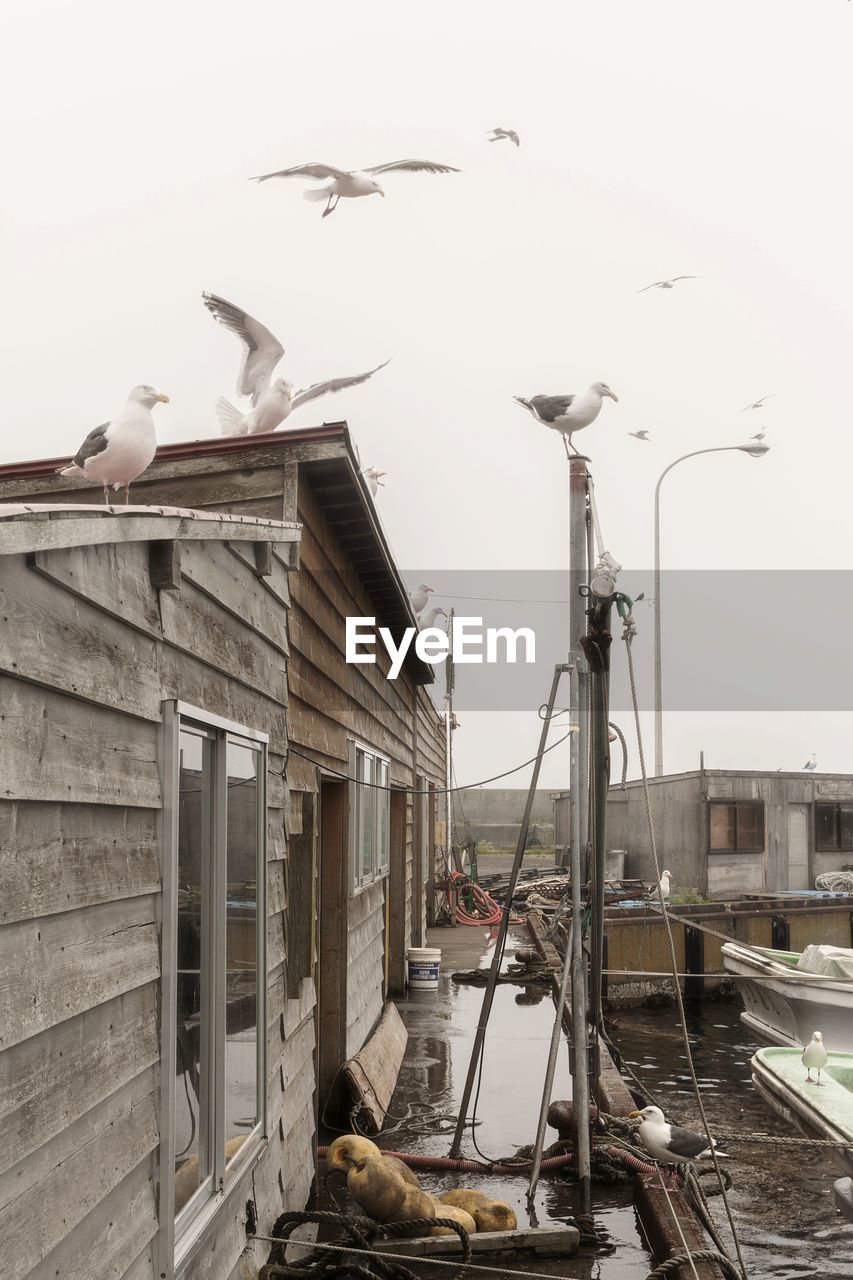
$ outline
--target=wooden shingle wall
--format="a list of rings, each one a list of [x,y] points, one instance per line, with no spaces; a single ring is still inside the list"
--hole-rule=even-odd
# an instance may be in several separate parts
[[[151,585],[147,544],[121,544],[0,558],[0,1159],[0,1225],[4,1280],[150,1279],[157,1222],[156,1181],[159,1116],[159,818],[162,805],[159,737],[162,699],[176,698],[270,734],[268,852],[268,1102],[271,1124],[268,1149],[253,1172],[261,1231],[269,1230],[287,1194],[291,1207],[303,1207],[312,1178],[313,990],[309,981],[295,1000],[287,997],[285,946],[287,924],[284,762],[287,744],[289,584],[285,560],[276,554],[269,577],[257,577],[253,545],[184,544],[179,591],[156,591]],[[203,1249],[186,1276],[228,1280],[245,1245],[245,1197],[238,1196],[216,1230],[216,1250]]]

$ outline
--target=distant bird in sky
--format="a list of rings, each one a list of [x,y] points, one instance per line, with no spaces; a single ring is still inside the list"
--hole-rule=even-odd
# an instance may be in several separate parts
[[[828,1058],[828,1054],[823,1042],[822,1035],[819,1031],[815,1031],[811,1040],[802,1052],[802,1062],[807,1068],[807,1076],[806,1083],[821,1085],[820,1076],[821,1071],[825,1066]],[[813,1081],[810,1074],[812,1069],[817,1069],[817,1080]]]
[[[500,126],[489,131],[492,136],[487,140],[493,142],[505,139],[512,141],[518,148],[520,145],[520,141],[518,133],[512,129],[505,129]]]
[[[376,496],[378,491],[378,487],[385,487],[381,478],[388,473],[380,471],[373,467],[363,469],[362,474],[366,478],[372,496]]]
[[[667,1122],[661,1109],[655,1106],[647,1106],[641,1110],[628,1113],[631,1118],[639,1117],[643,1120],[638,1129],[638,1139],[652,1159],[659,1163],[670,1164],[691,1163],[695,1160],[712,1159],[712,1147],[718,1157],[725,1157],[725,1153],[717,1150],[715,1141],[709,1145],[707,1137]]]
[[[809,759],[802,767],[802,771],[816,771],[817,767],[816,753],[813,752]]]
[[[766,427],[762,427],[760,431],[751,436],[750,439],[757,441],[762,444],[765,438],[767,429]]]
[[[618,397],[605,382],[595,382],[579,395],[537,395],[528,400],[517,396],[512,398],[524,408],[540,423],[562,434],[568,457],[570,448],[577,453],[571,439],[573,434],[591,424],[598,417],[605,396],[618,403]]]
[[[376,194],[385,195],[384,190],[373,175],[396,171],[440,173],[460,172],[456,168],[430,161],[410,159],[392,162],[359,170],[346,171],[334,166],[314,162],[258,176],[250,180],[261,182],[274,178],[303,177],[320,181],[330,180],[328,185],[306,191],[303,197],[309,201],[316,202],[327,201],[322,217],[326,217],[336,208],[341,198],[356,198]]]
[[[756,410],[763,408],[767,399],[774,397],[775,393],[770,393],[769,395],[765,395],[754,402],[752,402],[743,407],[741,411]]]
[[[418,615],[423,612],[427,604],[429,597],[436,589],[426,584],[420,584],[417,588],[409,594],[409,598],[414,614]]]
[[[267,328],[242,309],[218,296],[203,293],[204,304],[218,322],[241,338],[245,350],[237,386],[238,394],[252,397],[252,409],[245,414],[221,396],[216,404],[216,414],[222,434],[233,436],[272,432],[287,419],[294,409],[321,396],[363,383],[388,362],[362,374],[333,379],[312,385],[294,395],[292,383],[283,378],[272,379],[272,374],[284,354],[284,348]]]
[[[678,275],[678,276],[655,282],[643,287],[638,293],[646,291],[653,288],[666,289],[672,289],[677,281],[688,279],[700,278],[693,275]]]
[[[139,385],[132,390],[122,411],[116,418],[91,430],[69,466],[57,469],[60,475],[78,477],[102,484],[105,504],[109,504],[109,486],[114,490],[123,489],[125,503],[129,503],[129,486],[145,471],[155,456],[157,445],[152,409],[157,402],[168,403],[170,398],[149,385]]]
[[[631,437],[641,441],[648,442],[649,440],[649,431],[645,429],[634,432],[630,432],[627,434]]]
[[[439,616],[447,617],[446,611],[441,606],[436,606],[427,612],[423,613],[418,616],[418,625],[421,630],[435,626]]]

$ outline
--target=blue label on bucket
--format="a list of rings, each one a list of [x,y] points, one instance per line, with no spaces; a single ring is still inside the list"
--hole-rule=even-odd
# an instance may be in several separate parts
[[[411,979],[427,979],[438,980],[440,969],[440,962],[417,962],[409,961],[409,974]]]

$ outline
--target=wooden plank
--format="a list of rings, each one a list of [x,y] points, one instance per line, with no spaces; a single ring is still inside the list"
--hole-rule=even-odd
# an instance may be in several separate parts
[[[0,671],[150,720],[160,720],[160,698],[155,643],[28,569],[23,556],[5,558],[0,579],[0,614],[5,622],[0,634]],[[134,672],[133,681],[125,678],[129,666]]]
[[[580,1232],[576,1226],[564,1225],[479,1233],[469,1236],[472,1255],[501,1253],[522,1254],[555,1257],[572,1257],[578,1252]],[[407,1239],[394,1238],[377,1241],[373,1247],[380,1253],[398,1253],[411,1257],[430,1257],[457,1256],[461,1253],[461,1241],[456,1235],[418,1237]]]
[[[709,1248],[709,1244],[683,1192],[676,1188],[669,1189],[668,1196],[661,1187],[658,1173],[651,1178],[637,1176],[634,1181],[634,1204],[644,1232],[651,1247],[655,1263],[659,1265],[674,1256],[684,1252],[681,1235],[691,1252]],[[699,1280],[723,1280],[724,1274],[716,1263],[705,1261],[695,1261],[692,1266],[688,1262],[678,1266],[668,1273],[675,1280],[696,1280],[693,1270],[694,1265]],[[678,1220],[678,1227],[673,1220],[673,1210]]]
[[[93,1110],[64,1132],[58,1140],[41,1149],[29,1161],[16,1166],[0,1179],[0,1237],[3,1241],[4,1280],[21,1280],[104,1200],[106,1196],[146,1158],[159,1142],[153,1072],[146,1071],[104,1105]],[[33,1203],[49,1206],[51,1211],[40,1216],[38,1228],[34,1230]]]
[[[405,1052],[408,1034],[395,1005],[390,1001],[386,1005],[375,1032],[361,1050],[350,1060],[344,1064],[343,1073],[355,1101],[362,1104],[358,1123],[370,1133],[379,1133],[383,1127]]]
[[[177,591],[181,584],[181,543],[173,540],[149,543],[149,572],[152,585],[156,590]]]
[[[156,988],[153,982],[79,1014],[0,1053],[0,1174],[63,1131],[92,1108],[99,1105],[146,1068],[156,1063],[159,1057],[158,1014]]]
[[[282,753],[287,747],[287,707],[277,700],[273,700],[260,690],[255,690],[231,680],[226,673],[215,670],[207,663],[167,644],[162,647],[160,658],[163,698],[176,698],[229,719],[238,724],[257,729],[269,734],[271,751]]]
[[[159,944],[155,916],[155,900],[153,896],[105,904],[32,922],[20,922],[0,929],[0,1047],[6,1048],[80,1013],[159,977]]]
[[[275,553],[271,559],[271,572],[259,579],[262,590],[273,597],[283,608],[289,608],[291,603],[290,578],[289,569]],[[227,542],[227,548],[231,555],[251,569],[256,567],[253,545]]]
[[[0,924],[79,909],[99,903],[159,892],[160,876],[156,811],[105,806],[69,805],[0,801]]]
[[[24,800],[65,801],[158,808],[161,802],[157,749],[158,726],[0,675],[0,797]]]
[[[193,516],[120,513],[109,515],[73,515],[69,518],[42,518],[38,515],[16,521],[4,520],[0,532],[0,554],[31,553],[61,548],[102,545],[111,543],[148,542],[162,540],[268,541],[285,542],[299,541],[299,531],[268,522],[263,513],[263,503],[243,503],[235,514],[253,517],[261,523],[222,520],[219,512],[194,512]]]
[[[150,635],[161,636],[161,628],[157,598],[150,584],[146,545],[133,543],[92,547],[83,547],[35,553],[31,560],[34,570],[124,623]]]
[[[288,901],[287,926],[287,995],[292,998],[298,995],[302,980],[310,976],[313,970],[313,930],[317,904],[316,884],[317,868],[317,794],[308,791],[301,793],[301,832],[290,836],[287,866]]]
[[[270,593],[263,591],[254,572],[241,558],[235,557],[226,547],[215,545],[186,546],[182,572],[199,590],[242,624],[249,627],[283,655],[288,653],[287,625],[288,611],[277,603]],[[269,544],[259,544],[249,547],[250,551]]]

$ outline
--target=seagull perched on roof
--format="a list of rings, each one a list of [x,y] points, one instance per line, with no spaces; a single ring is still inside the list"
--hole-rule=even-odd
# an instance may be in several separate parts
[[[677,281],[688,279],[700,278],[692,275],[678,275],[678,276],[660,281],[654,282],[637,291],[638,293],[646,291],[652,288],[667,289],[672,289]]]
[[[627,434],[631,437],[644,442],[649,442],[649,430],[644,429],[634,432],[630,432]]]
[[[716,1149],[716,1142],[709,1143],[707,1137],[667,1122],[661,1109],[655,1106],[647,1106],[641,1110],[628,1113],[630,1118],[643,1118],[638,1130],[639,1141],[652,1158],[659,1163],[671,1164],[692,1163],[697,1160],[711,1159],[712,1146],[718,1157],[727,1158],[724,1153]]]
[[[236,334],[242,341],[245,351],[237,386],[238,393],[252,398],[252,409],[244,414],[223,397],[216,402],[216,413],[222,434],[233,436],[273,432],[297,407],[321,396],[363,383],[386,365],[388,361],[362,374],[338,378],[314,384],[294,395],[292,383],[283,378],[272,379],[272,374],[284,354],[284,348],[268,329],[239,307],[216,295],[202,293],[204,304],[218,322]]]
[[[828,1054],[823,1042],[822,1035],[819,1031],[815,1031],[811,1040],[802,1052],[802,1062],[807,1068],[807,1076],[806,1083],[821,1085],[820,1076],[821,1071],[825,1066],[828,1059]],[[817,1080],[813,1081],[810,1074],[812,1069],[817,1069]]]
[[[748,404],[740,411],[757,410],[763,408],[766,400],[773,397],[776,393],[770,393],[769,395],[765,395],[754,402]]]
[[[802,771],[816,771],[817,767],[816,753],[814,751],[807,762],[802,767]]]
[[[605,396],[618,403],[618,397],[605,382],[595,382],[579,395],[537,395],[528,400],[517,396],[512,398],[528,411],[539,422],[562,434],[568,457],[570,447],[577,453],[571,439],[573,434],[591,424],[598,417]]]
[[[346,171],[334,166],[314,162],[258,176],[250,180],[261,182],[274,178],[303,177],[316,180],[331,180],[328,185],[306,191],[303,196],[306,200],[316,202],[327,201],[322,217],[334,211],[341,198],[357,198],[378,193],[384,197],[385,192],[373,175],[396,171],[441,173],[460,172],[456,168],[430,161],[410,159],[398,161],[351,171]]]
[[[501,126],[488,131],[492,136],[488,137],[489,142],[493,142],[505,139],[513,142],[518,148],[520,144],[519,134],[513,129],[503,129]]]
[[[429,597],[435,590],[434,588],[425,584],[420,584],[414,591],[409,594],[409,598],[412,609],[416,616],[420,614],[425,608],[428,602]]]
[[[109,504],[109,487],[124,490],[125,503],[129,502],[129,485],[145,471],[155,456],[157,445],[152,409],[157,402],[168,403],[170,397],[143,383],[132,390],[122,411],[116,418],[95,428],[89,432],[69,466],[58,469],[58,474],[83,478],[103,484],[104,503]]]
[[[373,467],[363,469],[361,473],[367,481],[372,496],[376,496],[378,491],[378,487],[385,487],[381,478],[388,473],[380,471]]]

